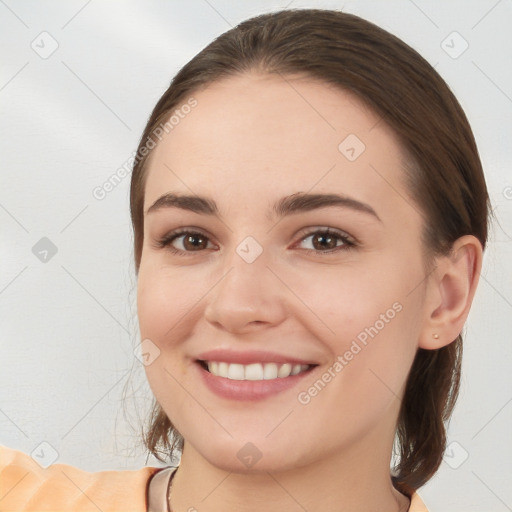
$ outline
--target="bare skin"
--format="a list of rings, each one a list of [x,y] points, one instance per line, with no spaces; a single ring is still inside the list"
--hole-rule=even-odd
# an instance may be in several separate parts
[[[434,270],[426,275],[420,236],[424,221],[405,186],[401,146],[391,130],[350,94],[312,79],[252,73],[224,79],[193,95],[198,105],[159,143],[151,156],[145,193],[144,243],[138,281],[138,312],[142,339],[150,339],[161,353],[145,370],[153,393],[186,442],[170,500],[174,512],[187,510],[253,512],[343,512],[406,511],[410,500],[392,487],[389,466],[397,418],[407,376],[418,348],[435,349],[452,342],[461,331],[473,298],[482,260],[481,244],[471,235],[457,240],[452,257],[437,258]],[[199,378],[197,354],[215,348],[243,351],[263,350],[308,360],[318,365],[297,386],[257,401],[233,400],[213,393]],[[280,199],[298,193],[343,195],[371,207],[331,206],[272,218],[272,205]],[[218,206],[217,216],[174,208],[148,209],[160,197],[168,192],[211,198]],[[264,251],[250,264],[237,253],[237,246],[250,235]],[[201,234],[193,240],[182,234],[164,248],[157,241],[180,227]],[[243,447],[254,445],[262,457],[249,468],[238,454]],[[349,152],[338,146],[352,133],[366,146],[362,153],[350,138]],[[331,380],[317,393],[307,391],[330,370]],[[357,353],[353,343],[375,328]],[[345,361],[340,371],[332,370],[339,355]],[[321,236],[330,227],[330,237]]]

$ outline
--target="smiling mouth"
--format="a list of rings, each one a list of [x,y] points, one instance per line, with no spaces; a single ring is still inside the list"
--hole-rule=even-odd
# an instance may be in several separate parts
[[[279,379],[301,374],[307,372],[317,365],[313,364],[274,363],[252,363],[247,365],[236,363],[229,363],[221,361],[210,361],[198,360],[199,365],[214,376],[226,378],[231,380],[246,381],[258,381]]]

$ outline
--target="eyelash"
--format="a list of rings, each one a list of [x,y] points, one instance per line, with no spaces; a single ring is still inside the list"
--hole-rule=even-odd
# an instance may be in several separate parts
[[[356,241],[346,233],[330,228],[323,228],[306,232],[301,234],[300,243],[311,236],[320,234],[330,236],[335,236],[344,243],[344,244],[333,249],[322,251],[314,249],[301,249],[309,254],[329,255],[336,252],[349,250],[357,246]],[[171,245],[172,242],[181,236],[185,235],[200,236],[205,238],[209,241],[208,237],[201,232],[188,229],[185,228],[174,231],[166,235],[157,241],[157,248],[168,248],[172,253],[182,255],[191,256],[200,251],[184,251],[176,248]]]

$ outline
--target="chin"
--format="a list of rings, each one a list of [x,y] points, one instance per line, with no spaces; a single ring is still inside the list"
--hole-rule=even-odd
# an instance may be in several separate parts
[[[207,441],[203,431],[200,443],[185,442],[193,445],[196,452],[210,464],[223,471],[241,474],[273,473],[293,470],[312,461],[306,452],[302,457],[297,448],[302,443],[293,443],[293,448],[290,447],[290,443],[284,443],[276,438],[274,442],[262,435],[261,440],[254,437],[252,441],[248,440],[243,441],[239,438],[226,436],[222,440],[209,436]]]

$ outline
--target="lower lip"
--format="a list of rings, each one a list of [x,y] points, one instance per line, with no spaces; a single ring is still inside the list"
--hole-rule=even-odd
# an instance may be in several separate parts
[[[247,380],[235,380],[217,376],[204,369],[197,361],[196,363],[202,378],[207,387],[214,393],[221,397],[236,400],[255,401],[263,399],[292,388],[297,385],[300,381],[310,374],[315,367],[293,376],[266,380],[251,381]]]

